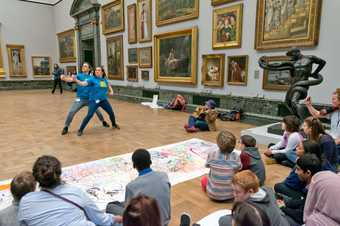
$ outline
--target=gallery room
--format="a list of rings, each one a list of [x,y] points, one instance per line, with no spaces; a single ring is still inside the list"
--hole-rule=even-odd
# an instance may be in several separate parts
[[[0,172],[0,226],[235,226],[340,226],[340,114],[339,39],[340,1],[336,0],[0,0],[0,153],[2,165]]]

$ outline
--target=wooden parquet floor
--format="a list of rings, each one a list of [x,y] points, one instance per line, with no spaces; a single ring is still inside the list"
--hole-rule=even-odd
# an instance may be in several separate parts
[[[11,178],[18,172],[22,170],[30,170],[35,159],[42,154],[51,154],[59,158],[64,166],[76,164],[121,154],[132,152],[137,148],[148,148],[160,146],[186,140],[194,137],[214,142],[218,132],[202,132],[194,134],[189,134],[184,131],[183,126],[188,117],[187,113],[169,111],[165,110],[153,110],[138,104],[130,103],[117,100],[110,100],[115,112],[117,120],[122,130],[114,130],[102,127],[100,121],[95,117],[89,124],[82,137],[77,137],[76,132],[81,121],[87,112],[86,108],[77,114],[72,123],[69,134],[65,136],[60,136],[68,110],[74,99],[74,93],[67,92],[61,95],[57,92],[53,95],[47,90],[31,90],[29,91],[0,91],[0,151],[1,161],[0,180]],[[171,226],[177,226],[181,212],[189,212],[195,221],[218,209],[231,207],[231,203],[216,203],[209,200],[201,190],[199,178],[172,187],[172,219]],[[269,187],[282,180],[288,173],[290,169],[277,165],[269,165],[267,169],[267,179],[266,183]],[[217,125],[219,130],[226,129],[231,130],[238,138],[241,130],[252,127],[252,125],[235,122],[226,122],[218,121]],[[261,147],[262,152],[265,147]]]

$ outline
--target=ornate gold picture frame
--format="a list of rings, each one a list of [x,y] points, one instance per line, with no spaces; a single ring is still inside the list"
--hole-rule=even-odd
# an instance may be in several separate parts
[[[212,24],[213,29],[212,33],[213,47],[214,49],[237,48],[241,48],[242,36],[243,10],[243,3],[236,5],[215,9],[213,13],[213,26]]]
[[[228,56],[228,70],[227,83],[230,85],[234,85],[245,86],[247,85],[248,75],[248,69],[249,59],[248,55],[244,55],[240,56]]]
[[[59,59],[60,63],[76,62],[76,48],[75,33],[74,29],[70,29],[70,30],[65,31],[57,34],[58,39],[59,53]]]
[[[285,71],[275,71],[263,70],[263,81],[262,86],[264,90],[283,91],[289,90],[288,89],[290,81],[290,72],[289,70]],[[271,63],[275,62],[279,63],[282,62],[286,62],[290,60],[290,58],[286,56],[273,56],[271,57],[266,57],[266,61]]]
[[[255,42],[255,49],[260,50],[278,49],[294,47],[312,47],[318,44],[320,24],[322,0],[287,1],[287,4],[281,5],[282,3],[278,1],[262,0],[258,0],[257,5],[256,33]]]
[[[191,20],[199,17],[199,0],[185,0],[187,4],[183,4],[183,0],[156,0],[156,25],[159,26],[176,23],[183,21]]]
[[[114,0],[114,1],[102,6],[101,11],[102,27],[102,31],[104,35],[111,34],[109,33],[114,33],[124,31],[124,19],[125,21],[124,14],[124,0]]]
[[[137,33],[138,41],[141,42],[148,42],[152,41],[152,1],[150,0],[137,0]]]
[[[10,77],[26,77],[26,71],[25,52],[24,45],[6,45],[7,49],[9,66],[9,73]]]
[[[5,73],[4,68],[3,60],[2,56],[2,52],[1,43],[0,44],[0,78],[4,78]]]
[[[152,47],[146,47],[142,48],[139,48],[138,51],[138,64],[140,68],[152,68],[152,60],[153,62],[152,53]]]
[[[131,44],[137,43],[137,27],[136,8],[136,4],[132,4],[127,7],[128,21],[128,43]]]
[[[234,2],[239,1],[237,0],[211,0],[211,4],[212,6],[216,6],[220,5]]]
[[[202,83],[206,86],[219,87],[223,87],[224,83],[225,63],[225,55],[223,54],[211,54],[207,55],[202,55],[203,64],[202,67]]]
[[[197,80],[197,48],[198,28],[194,26],[194,28],[183,30],[154,35],[154,55],[155,59],[154,76],[156,82],[175,83],[188,84],[196,84]]]
[[[51,75],[51,61],[50,57],[46,56],[32,56],[32,64],[33,76],[37,78],[40,77],[50,77]]]
[[[130,66],[126,66],[127,76],[127,80],[129,81],[138,82],[138,66],[132,66],[128,65]]]
[[[123,35],[112,37],[106,40],[107,54],[107,65],[108,71],[107,69],[109,79],[118,80],[124,80],[124,57],[123,50],[124,52],[123,45]]]

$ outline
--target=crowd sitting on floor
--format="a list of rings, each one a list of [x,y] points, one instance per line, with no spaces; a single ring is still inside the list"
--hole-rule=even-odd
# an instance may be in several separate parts
[[[201,182],[203,190],[212,201],[235,201],[232,208],[231,215],[222,216],[218,221],[220,226],[293,226],[297,225],[316,226],[333,226],[340,225],[340,216],[338,212],[340,205],[340,175],[336,174],[339,162],[339,136],[339,126],[331,127],[331,131],[328,135],[318,117],[326,115],[309,106],[314,115],[305,119],[302,125],[303,131],[299,131],[300,126],[295,116],[288,116],[283,119],[282,128],[285,132],[280,142],[269,147],[265,152],[266,158],[272,158],[267,163],[277,162],[293,169],[284,181],[275,184],[274,189],[264,186],[266,177],[264,162],[257,147],[255,138],[248,135],[241,136],[237,148],[237,140],[234,134],[225,130],[218,133],[217,140],[218,149],[208,154],[206,165],[210,170],[208,175],[202,177]],[[38,158],[33,165],[32,172],[22,172],[15,176],[10,185],[10,189],[14,200],[12,205],[0,212],[0,226],[44,226],[48,225],[65,226],[112,226],[116,225],[131,226],[168,226],[171,218],[171,185],[166,173],[151,170],[152,160],[149,152],[144,149],[137,149],[132,156],[133,167],[138,171],[138,177],[126,185],[125,200],[122,204],[113,200],[107,206],[106,211],[100,210],[84,191],[75,186],[64,183],[61,178],[62,170],[61,163],[56,157],[45,155]],[[180,226],[191,226],[191,219],[189,214],[185,213],[181,215]],[[340,105],[340,91],[334,93],[338,109]],[[200,119],[194,117],[189,119],[189,124],[194,123],[194,128]],[[214,110],[213,102],[208,102],[205,110]],[[336,123],[333,112],[325,112],[331,115],[332,123]],[[307,105],[311,102],[307,97]]]

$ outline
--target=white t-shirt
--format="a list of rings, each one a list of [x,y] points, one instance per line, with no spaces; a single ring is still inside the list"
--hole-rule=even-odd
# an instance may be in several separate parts
[[[328,117],[331,121],[331,126],[330,135],[335,139],[339,139],[340,137],[340,110],[338,110],[333,112],[329,114],[328,113]]]

